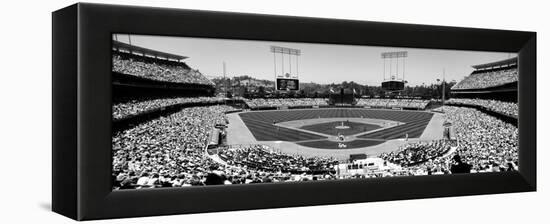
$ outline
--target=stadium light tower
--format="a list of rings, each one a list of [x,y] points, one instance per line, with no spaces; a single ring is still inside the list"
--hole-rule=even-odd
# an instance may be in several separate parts
[[[291,76],[287,77],[288,78],[295,78],[297,79],[299,74],[298,67],[298,59],[300,55],[301,57],[301,50],[299,49],[295,49],[283,47],[275,46],[270,46],[270,50],[273,54],[274,60],[274,73],[276,77],[283,77],[287,76],[287,74]],[[277,72],[277,65],[276,54],[277,54],[280,53],[281,55],[281,71],[279,75]],[[288,72],[285,73],[285,55],[289,56],[288,57]],[[292,58],[293,54],[295,57],[295,68],[293,73],[292,64]]]
[[[404,78],[405,72],[405,58],[409,56],[407,51],[399,51],[397,52],[385,52],[381,53],[381,57],[383,60],[383,77],[382,88],[387,91],[400,91],[404,90],[404,85],[406,82]],[[390,69],[386,70],[386,62],[389,58],[389,68]],[[401,58],[401,74],[399,73],[400,61]],[[394,60],[395,62],[395,70],[393,70],[394,66]],[[385,78],[387,73],[388,79]]]
[[[227,87],[226,72],[226,64],[224,60],[223,62],[223,75],[224,87],[224,91],[227,96]]]
[[[441,97],[442,105],[444,105],[445,101],[445,85],[446,87],[445,78],[445,70],[443,67],[442,79],[436,79],[436,83],[438,84],[435,85],[441,85],[442,90],[441,91]],[[442,83],[439,84],[439,82],[440,82]]]
[[[301,49],[295,49],[283,47],[275,46],[270,46],[270,50],[273,54],[274,71],[274,75],[276,80],[276,90],[299,90],[299,80],[298,59],[301,55]],[[277,62],[277,54],[281,54],[281,62],[280,60],[281,70],[279,74],[277,71],[278,64]],[[285,54],[288,58],[288,73],[285,69]],[[292,56],[295,56],[295,67],[293,72],[292,61]]]
[[[442,88],[442,105],[444,105],[445,101],[445,84],[446,86],[445,79],[445,68],[443,68],[443,73]]]

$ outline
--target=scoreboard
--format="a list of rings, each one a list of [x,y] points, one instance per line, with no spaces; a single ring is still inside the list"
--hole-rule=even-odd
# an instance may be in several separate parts
[[[382,89],[386,91],[400,91],[404,90],[404,82],[402,81],[386,81],[382,82]]]
[[[286,90],[299,90],[299,80],[297,79],[279,78],[277,78],[276,81],[276,89],[285,91]]]

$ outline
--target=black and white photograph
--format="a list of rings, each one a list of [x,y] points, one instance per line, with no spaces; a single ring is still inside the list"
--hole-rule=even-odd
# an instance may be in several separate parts
[[[215,185],[259,184],[414,176],[519,171],[518,150],[518,52],[497,52],[313,43],[144,35],[117,33],[112,35],[112,190],[195,187]]]
[[[2,152],[1,223],[25,223],[56,224],[84,222],[108,224],[165,224],[174,223],[273,224],[310,223],[314,224],[377,223],[463,224],[468,223],[528,224],[545,223],[550,192],[550,152],[545,136],[550,134],[549,91],[550,28],[547,3],[533,0],[390,1],[210,0],[88,0],[84,2],[61,0],[3,1],[2,34]]]

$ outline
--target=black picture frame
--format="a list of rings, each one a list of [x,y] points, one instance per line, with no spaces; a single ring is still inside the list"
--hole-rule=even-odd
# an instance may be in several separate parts
[[[527,32],[374,22],[250,14],[78,3],[52,13],[53,30],[52,95],[53,106],[52,117],[53,121],[52,152],[53,163],[52,210],[73,219],[82,220],[222,211],[364,202],[518,192],[536,191],[536,32]],[[358,45],[511,52],[518,52],[519,82],[519,172],[442,175],[311,182],[186,188],[154,189],[127,191],[112,191],[111,180],[111,42],[113,33],[124,33],[171,36],[280,41]]]

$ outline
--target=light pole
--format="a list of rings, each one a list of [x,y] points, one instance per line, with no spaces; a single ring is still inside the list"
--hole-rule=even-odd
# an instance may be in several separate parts
[[[444,105],[445,101],[445,69],[444,67],[443,72],[442,88],[442,105]]]

